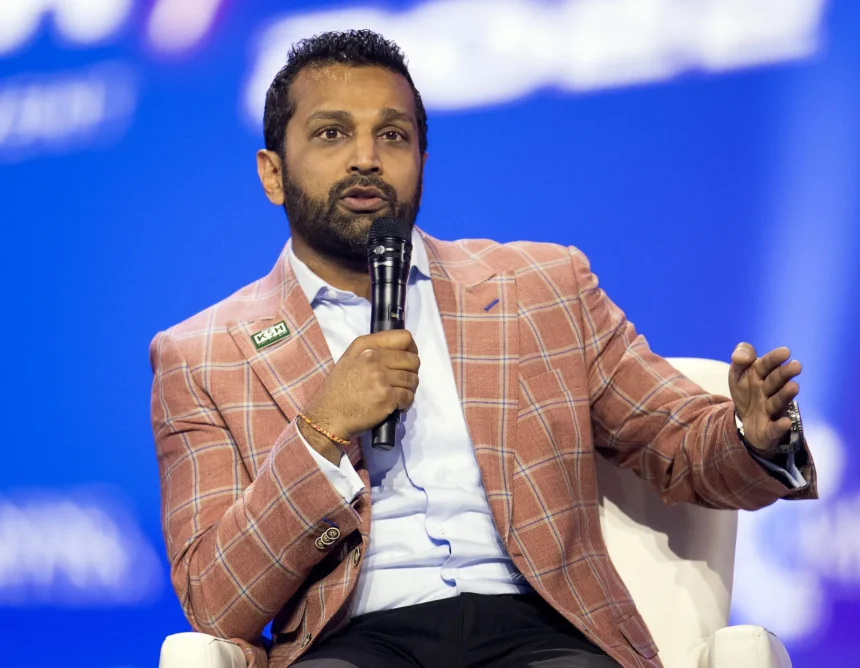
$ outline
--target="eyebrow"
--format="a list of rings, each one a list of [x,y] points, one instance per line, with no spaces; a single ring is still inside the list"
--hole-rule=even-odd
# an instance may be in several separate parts
[[[391,108],[384,108],[381,113],[382,122],[401,121],[411,124],[413,124],[413,117],[402,111]]]
[[[333,110],[320,110],[311,114],[307,119],[307,123],[310,123],[316,120],[333,120],[343,122],[351,121],[352,115],[345,111]]]
[[[341,110],[320,110],[311,114],[307,120],[308,124],[318,120],[335,121],[346,123],[352,121],[352,116],[349,112]],[[383,123],[398,121],[414,124],[412,117],[408,114],[400,110],[386,107],[381,110],[380,117]]]

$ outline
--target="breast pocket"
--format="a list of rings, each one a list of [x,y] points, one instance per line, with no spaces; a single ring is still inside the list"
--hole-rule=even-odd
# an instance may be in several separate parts
[[[559,370],[554,369],[534,376],[520,379],[518,422],[518,450],[522,460],[530,460],[537,456],[545,456],[552,452],[560,454],[581,451],[584,442],[590,442],[589,405],[587,392],[581,384],[570,387]]]

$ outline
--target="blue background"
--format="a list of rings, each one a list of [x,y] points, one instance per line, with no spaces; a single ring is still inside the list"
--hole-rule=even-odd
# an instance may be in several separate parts
[[[576,245],[587,253],[606,290],[662,355],[728,358],[736,342],[749,340],[762,349],[785,343],[807,366],[800,387],[809,419],[831,429],[840,443],[832,493],[804,522],[833,523],[831,537],[855,527],[860,500],[856,460],[860,309],[860,2],[835,0],[828,5],[820,50],[809,59],[715,75],[689,74],[660,83],[576,94],[545,89],[502,105],[456,111],[430,111],[430,152],[419,224],[433,236],[544,240]],[[150,3],[140,3],[114,40],[91,48],[69,47],[46,20],[26,46],[0,60],[0,86],[23,75],[65,74],[105,61],[122,63],[136,80],[137,100],[132,122],[111,140],[12,156],[0,161],[7,316],[5,327],[7,413],[0,499],[14,505],[90,493],[134,526],[159,555],[161,584],[136,604],[80,603],[51,594],[10,598],[4,591],[4,547],[0,552],[0,624],[5,665],[124,668],[154,666],[163,636],[188,628],[168,581],[159,520],[159,486],[149,419],[149,342],[152,336],[268,272],[289,234],[283,211],[268,204],[257,181],[254,153],[263,140],[243,119],[239,106],[253,38],[273,18],[345,3],[226,2],[206,39],[182,57],[158,57],[145,44],[142,28]],[[782,517],[783,534],[760,536],[756,549],[821,581],[822,621],[810,633],[789,634],[786,642],[798,667],[856,665],[856,630],[860,621],[860,548],[847,548],[843,571],[795,555],[810,539],[794,515]],[[0,538],[19,539],[7,517]],[[735,610],[736,622],[765,623]],[[397,10],[399,2],[373,6]]]

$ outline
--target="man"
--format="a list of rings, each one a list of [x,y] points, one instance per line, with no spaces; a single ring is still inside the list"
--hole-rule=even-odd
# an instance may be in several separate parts
[[[793,411],[800,366],[783,347],[760,357],[748,343],[734,350],[730,375],[732,401],[705,394],[654,353],[599,287],[581,251],[547,244],[477,241],[441,242],[413,229],[413,263],[407,291],[407,331],[370,334],[365,241],[373,219],[391,214],[413,225],[418,212],[427,144],[426,113],[397,46],[368,30],[324,34],[297,44],[267,95],[264,123],[266,147],[256,158],[266,197],[287,211],[292,236],[271,274],[154,339],[151,353],[155,376],[152,409],[162,482],[164,530],[176,592],[192,625],[198,630],[241,641],[252,666],[323,668],[426,666],[581,667],[658,666],[657,649],[606,552],[599,527],[594,451],[651,482],[668,502],[691,502],[718,508],[760,508],[780,498],[815,498],[814,470]],[[368,447],[366,433],[396,408],[405,412],[397,446],[388,453]],[[268,648],[259,638],[270,621],[273,641]]]

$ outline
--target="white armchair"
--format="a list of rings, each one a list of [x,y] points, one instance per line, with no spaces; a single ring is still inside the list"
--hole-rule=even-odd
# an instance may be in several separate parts
[[[736,511],[711,510],[684,504],[667,507],[654,491],[630,472],[617,469],[598,456],[597,468],[601,501],[601,521],[609,553],[660,649],[660,656],[665,668],[791,668],[791,661],[782,643],[762,627],[748,625],[729,627],[728,622],[731,598],[737,519]],[[168,637],[162,646],[160,668],[246,668],[244,655],[236,644],[199,633],[179,633]],[[692,358],[674,358],[669,360],[676,368],[710,393],[728,395],[728,365],[723,362]]]
[[[706,509],[688,504],[666,506],[655,491],[629,471],[620,470],[599,457],[596,461],[601,502],[601,522],[609,554],[660,649],[659,655],[666,668],[791,668],[791,662],[781,641],[761,627],[750,625],[728,627],[731,597],[738,512]],[[672,365],[708,392],[728,396],[728,363],[692,358],[669,358]]]

